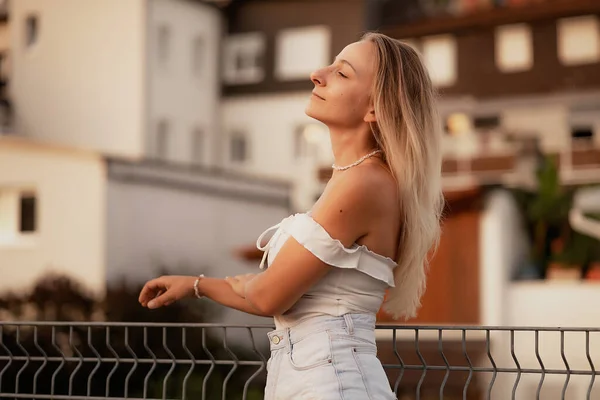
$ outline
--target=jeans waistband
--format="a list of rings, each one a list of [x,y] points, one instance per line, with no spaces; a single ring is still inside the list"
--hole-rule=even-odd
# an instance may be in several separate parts
[[[267,333],[270,343],[271,351],[285,347],[295,343],[301,340],[308,335],[326,330],[343,329],[351,335],[355,329],[362,329],[375,330],[376,316],[373,314],[346,314],[338,317],[332,316],[327,316],[311,317],[291,327],[283,329],[271,331]]]

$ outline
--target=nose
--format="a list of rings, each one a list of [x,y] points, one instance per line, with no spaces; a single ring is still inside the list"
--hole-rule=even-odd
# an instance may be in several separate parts
[[[322,74],[321,75],[321,70],[315,70],[310,74],[310,78],[311,80],[315,85],[316,86],[324,86],[325,82],[325,80]]]

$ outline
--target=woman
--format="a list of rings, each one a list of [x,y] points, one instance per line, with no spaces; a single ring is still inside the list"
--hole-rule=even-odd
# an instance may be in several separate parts
[[[437,243],[442,202],[440,140],[432,86],[427,72],[414,49],[382,34],[368,33],[359,41],[345,47],[332,64],[311,74],[314,90],[305,113],[329,127],[335,162],[333,175],[324,192],[310,212],[292,215],[260,236],[258,246],[265,251],[261,269],[267,260],[269,268],[257,275],[251,274],[222,279],[200,277],[166,276],[147,282],[140,295],[141,305],[153,308],[168,305],[179,299],[195,294],[247,313],[274,317],[276,329],[268,334],[271,344],[265,399],[395,399],[382,366],[376,356],[375,333],[375,314],[382,307],[397,318],[415,316],[425,284],[427,253]],[[275,232],[263,248],[260,242],[269,232]],[[384,292],[391,287],[387,297],[384,303]]]

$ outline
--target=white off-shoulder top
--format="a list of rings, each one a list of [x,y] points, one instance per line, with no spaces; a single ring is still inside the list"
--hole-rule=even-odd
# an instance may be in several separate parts
[[[272,264],[281,248],[288,238],[292,237],[320,260],[334,268],[307,292],[287,311],[282,315],[275,317],[276,328],[280,329],[292,326],[306,318],[319,315],[341,316],[347,313],[376,313],[381,306],[386,288],[394,287],[393,269],[398,265],[394,260],[371,251],[366,246],[355,244],[348,249],[340,241],[331,237],[328,232],[307,213],[298,213],[288,217],[261,234],[257,241],[257,247],[265,253],[260,265],[260,269]],[[264,246],[264,238],[271,233],[273,234]]]

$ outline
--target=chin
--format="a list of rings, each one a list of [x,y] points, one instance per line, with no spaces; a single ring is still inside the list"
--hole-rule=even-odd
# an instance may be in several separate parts
[[[310,102],[309,102],[307,106],[305,108],[305,114],[310,117],[320,122],[324,122],[322,113],[319,112],[318,107],[314,107],[316,106]]]

